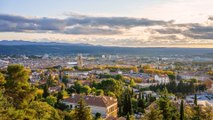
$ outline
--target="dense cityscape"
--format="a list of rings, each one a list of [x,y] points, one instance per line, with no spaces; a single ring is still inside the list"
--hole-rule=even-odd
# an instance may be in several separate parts
[[[164,57],[146,57],[114,55],[90,55],[79,54],[75,56],[67,56],[61,57],[45,55],[28,56],[24,55],[16,56],[2,56],[0,61],[1,73],[1,87],[3,94],[1,91],[1,119],[6,119],[9,115],[13,119],[63,119],[68,120],[72,119],[77,120],[89,119],[123,120],[127,119],[131,120],[136,119],[148,120],[169,119],[193,119],[212,120],[213,110],[213,67],[212,58],[186,57],[182,56]],[[39,115],[38,111],[47,111]],[[7,100],[2,96],[8,96]]]
[[[213,0],[83,0],[0,0],[0,120],[213,120],[213,4]]]

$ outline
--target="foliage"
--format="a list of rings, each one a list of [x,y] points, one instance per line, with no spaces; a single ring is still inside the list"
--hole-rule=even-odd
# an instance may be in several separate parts
[[[51,95],[46,98],[46,102],[50,105],[54,107],[57,101],[57,98]]]
[[[25,69],[24,66],[20,65],[9,65],[7,69],[8,73],[6,74],[8,74],[6,78],[5,89],[5,95],[11,99],[12,99],[13,103],[13,105],[17,108],[22,108],[27,106],[30,101],[34,98],[34,93],[36,92],[32,88],[28,82],[29,76],[29,70]]]
[[[81,98],[78,103],[78,106],[74,109],[74,113],[73,116],[74,120],[92,120],[92,117],[90,108],[86,105],[85,101]]]
[[[141,120],[162,120],[163,117],[161,113],[162,113],[161,110],[157,109],[153,107],[151,107],[149,112],[147,111],[144,116],[144,119]]]
[[[84,86],[80,89],[80,93],[85,93],[86,95],[90,94],[91,90],[91,88],[87,85]]]
[[[200,91],[204,91],[206,88],[204,84],[199,84],[195,86],[195,84],[191,82],[189,83],[185,83],[181,80],[177,85],[175,81],[171,81],[170,83],[166,84],[162,84],[150,86],[149,89],[153,91],[157,92],[157,90],[164,90],[162,89],[167,88],[169,92],[173,93],[174,94],[178,94],[176,95],[180,94],[185,95],[189,94],[193,94],[195,92]]]
[[[124,98],[123,105],[123,115],[127,115],[128,114],[132,115],[133,113],[133,109],[131,96],[130,92],[132,91],[128,88],[125,90],[124,96],[123,100]]]
[[[45,86],[43,88],[43,96],[45,99],[48,95],[49,97],[50,92],[49,94],[48,85],[46,83]]]
[[[66,86],[68,82],[68,78],[69,78],[66,74],[65,76],[63,76],[62,81]]]
[[[180,111],[180,120],[184,120],[184,107],[183,100],[181,100]]]
[[[0,75],[0,89],[2,85],[3,86],[6,82],[3,74],[1,72]]]
[[[163,118],[165,120],[169,120],[174,117],[178,117],[176,113],[175,114],[176,110],[176,109],[172,104],[168,96],[169,95],[167,89],[163,89],[165,90],[161,93],[159,100],[158,98],[157,103],[159,107],[159,108],[162,112]]]
[[[110,79],[104,80],[99,83],[97,83],[94,87],[97,89],[102,89],[106,94],[110,92],[114,93],[114,94],[117,98],[119,96],[123,93],[123,89],[122,82],[111,78]]]

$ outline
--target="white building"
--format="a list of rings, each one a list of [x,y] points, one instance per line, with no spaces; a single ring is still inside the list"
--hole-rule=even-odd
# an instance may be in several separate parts
[[[165,84],[169,83],[169,79],[168,75],[164,74],[165,75],[157,75],[157,73],[154,77],[154,80],[158,82],[160,84]]]

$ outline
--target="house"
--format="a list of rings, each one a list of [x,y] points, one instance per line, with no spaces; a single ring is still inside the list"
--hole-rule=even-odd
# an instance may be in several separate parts
[[[41,79],[40,74],[42,73],[36,72],[32,72],[32,74],[30,76],[30,81],[33,83],[40,81]]]
[[[110,70],[108,69],[100,70],[102,69],[92,69],[94,70],[90,71],[90,73],[95,74],[110,74]]]
[[[57,86],[53,87],[49,87],[48,90],[51,94],[53,92],[57,92],[61,91],[61,86]]]
[[[159,75],[155,74],[157,75],[154,75],[154,80],[156,81],[160,84],[165,84],[169,83],[169,78],[167,74]]]
[[[72,94],[72,96],[63,100],[63,103],[69,106],[69,109],[73,109],[77,106],[78,102],[81,99],[79,98],[83,98],[87,104],[91,109],[93,115],[97,114],[95,113],[99,113],[101,114],[103,118],[107,118],[111,116],[116,117],[117,117],[117,113],[118,109],[117,106],[118,102],[117,104],[117,99],[112,97],[106,96],[98,96],[88,95],[82,96],[78,94]]]

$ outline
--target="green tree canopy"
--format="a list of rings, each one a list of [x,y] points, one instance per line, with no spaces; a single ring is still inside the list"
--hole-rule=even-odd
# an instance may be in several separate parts
[[[54,107],[54,106],[57,102],[57,98],[51,95],[46,98],[46,102],[50,105]]]
[[[15,64],[16,65],[9,65],[7,69],[7,74],[8,74],[6,78],[5,89],[5,93],[8,98],[12,99],[13,103],[13,105],[17,108],[27,107],[25,106],[29,104],[27,103],[32,100],[34,96],[35,90],[33,89],[32,88],[28,82],[29,76],[29,70],[25,69],[24,66]]]

